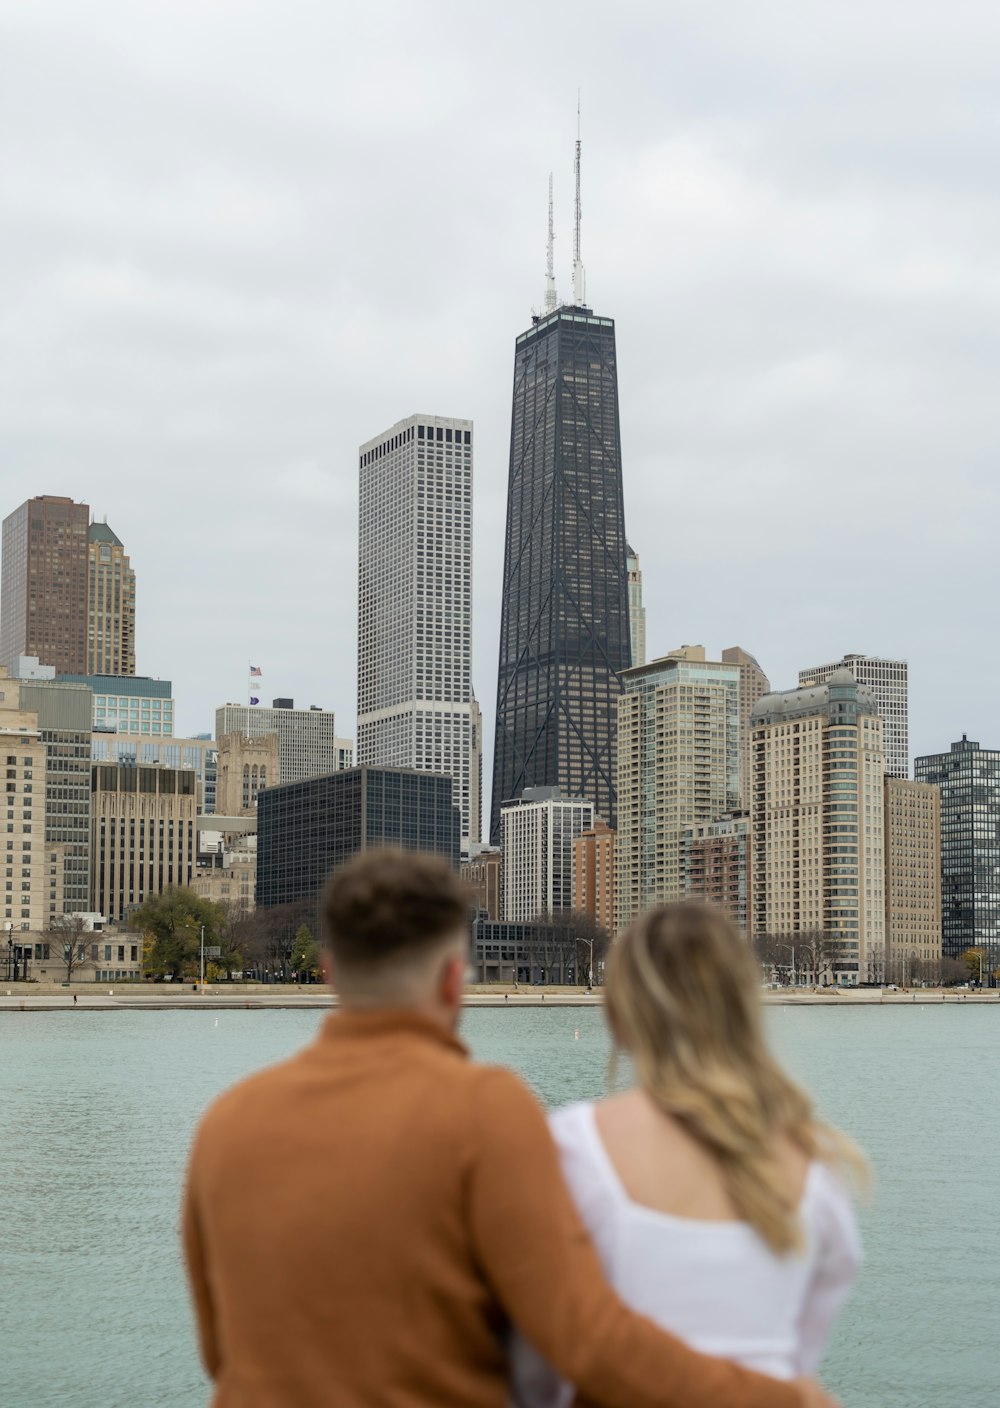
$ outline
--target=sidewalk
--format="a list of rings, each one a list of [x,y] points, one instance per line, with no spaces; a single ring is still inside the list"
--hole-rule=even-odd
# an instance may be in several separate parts
[[[0,984],[0,1012],[73,1010],[85,1010],[112,1010],[131,1009],[158,1011],[174,1009],[328,1009],[336,1005],[336,998],[320,985],[212,984],[202,992],[192,990],[191,984],[129,984],[108,986],[88,983],[66,988],[59,984]],[[822,1006],[938,1005],[1000,1005],[1000,990],[973,992],[933,989],[887,992],[876,989],[784,989],[762,993],[765,1005]],[[464,1000],[467,1007],[591,1007],[603,1005],[600,988],[590,994],[578,988],[538,987],[515,990],[481,985],[470,987]]]

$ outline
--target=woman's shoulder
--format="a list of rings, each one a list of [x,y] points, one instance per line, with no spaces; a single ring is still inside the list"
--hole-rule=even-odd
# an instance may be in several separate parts
[[[838,1169],[827,1161],[817,1158],[811,1163],[801,1206],[803,1219],[820,1251],[841,1255],[858,1266],[862,1258],[862,1246],[853,1193],[849,1185]]]
[[[573,1191],[579,1195],[585,1189],[588,1201],[608,1190],[609,1182],[606,1158],[596,1132],[595,1114],[597,1101],[580,1101],[561,1107],[550,1114],[549,1121],[552,1136],[558,1149],[564,1173]]]
[[[561,1149],[564,1145],[574,1147],[587,1143],[589,1133],[593,1126],[595,1102],[591,1100],[573,1102],[549,1112],[549,1124],[553,1137]]]

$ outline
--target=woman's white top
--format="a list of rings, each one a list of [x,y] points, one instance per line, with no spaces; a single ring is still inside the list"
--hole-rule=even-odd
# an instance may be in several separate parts
[[[853,1207],[841,1181],[824,1163],[811,1163],[799,1207],[805,1238],[804,1251],[782,1256],[775,1254],[747,1222],[703,1221],[671,1215],[639,1205],[628,1197],[600,1137],[593,1101],[558,1109],[550,1120],[566,1180],[609,1279],[625,1303],[701,1351],[781,1379],[814,1374],[822,1358],[829,1331],[856,1278],[862,1255]],[[512,1399],[519,1408],[561,1408],[575,1396],[525,1340],[516,1335],[512,1350]]]

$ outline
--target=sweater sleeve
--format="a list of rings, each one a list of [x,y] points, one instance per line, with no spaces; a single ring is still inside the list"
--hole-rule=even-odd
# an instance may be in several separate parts
[[[841,1181],[831,1170],[824,1168],[820,1174],[822,1190],[818,1207],[816,1233],[818,1244],[816,1266],[806,1293],[799,1325],[798,1373],[808,1375],[815,1373],[823,1357],[832,1326],[857,1280],[862,1260],[862,1248],[854,1210],[849,1194]]]
[[[181,1232],[187,1274],[194,1306],[200,1354],[206,1371],[213,1380],[217,1378],[221,1361],[216,1332],[213,1305],[197,1198],[197,1144],[190,1160],[182,1207]]]
[[[472,1243],[483,1271],[510,1320],[547,1360],[593,1404],[613,1408],[801,1408],[798,1388],[700,1354],[627,1309],[610,1288],[563,1181],[556,1151],[541,1109],[526,1087],[510,1072],[482,1067],[471,1083],[468,1213]]]

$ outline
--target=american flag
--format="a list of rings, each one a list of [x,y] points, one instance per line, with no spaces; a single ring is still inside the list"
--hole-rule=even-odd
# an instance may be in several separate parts
[[[262,671],[260,667],[250,665],[250,677],[261,677]]]

